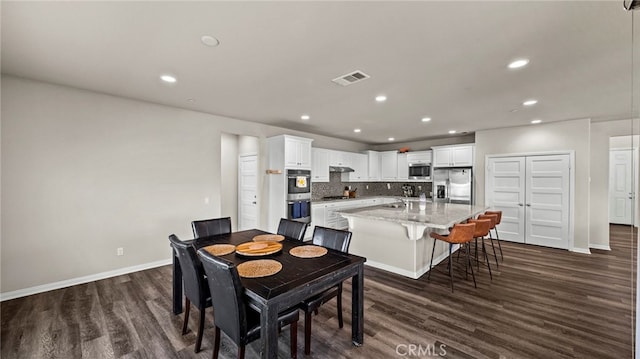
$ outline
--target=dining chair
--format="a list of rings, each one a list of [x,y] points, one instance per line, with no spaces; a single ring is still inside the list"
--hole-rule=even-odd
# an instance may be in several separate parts
[[[194,247],[183,242],[174,234],[168,236],[171,245],[177,254],[180,267],[182,271],[185,293],[185,311],[182,335],[186,334],[188,327],[188,323],[191,305],[192,303],[199,309],[200,315],[195,351],[197,353],[200,351],[202,340],[204,326],[205,312],[206,308],[212,306],[209,288],[204,276],[202,268],[198,261]]]
[[[277,234],[285,236],[285,237],[299,241],[303,241],[304,237],[308,224],[283,218],[281,218],[279,224],[277,231]]]
[[[325,291],[302,302],[300,307],[305,313],[305,354],[309,356],[310,352],[311,324],[311,316],[312,312],[318,313],[319,307],[334,297],[337,297],[337,311],[339,328],[343,328],[342,303],[342,290],[343,286],[341,281],[341,283]],[[312,244],[317,245],[347,253],[349,247],[352,234],[350,231],[340,230],[319,226],[316,226],[312,238]]]
[[[430,263],[428,278],[429,280],[433,267],[433,258],[437,239],[445,242],[449,244],[448,267],[452,292],[454,291],[453,276],[453,263],[451,259],[452,249],[454,244],[459,244],[465,248],[465,276],[467,276],[470,267],[474,283],[474,287],[477,287],[470,256],[469,243],[473,240],[475,232],[476,224],[474,223],[466,223],[462,224],[455,224],[448,235],[444,235],[434,232],[430,233],[430,235],[434,240]]]
[[[227,234],[232,232],[231,223],[231,217],[223,217],[225,218],[220,218],[201,220],[192,221],[192,227],[194,238],[198,238],[222,234]]]
[[[235,265],[219,257],[214,256],[205,250],[201,249],[197,252],[206,273],[215,312],[214,319],[215,330],[213,359],[217,358],[219,353],[221,334],[221,329],[238,347],[238,358],[244,358],[246,345],[260,337],[260,314],[247,305],[244,298],[244,289]],[[297,323],[299,318],[298,309],[294,307],[280,313],[278,317],[279,329],[290,324],[290,354],[292,358],[297,358]]]

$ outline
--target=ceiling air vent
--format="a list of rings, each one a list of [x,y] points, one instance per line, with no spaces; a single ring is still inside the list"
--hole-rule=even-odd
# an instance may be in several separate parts
[[[354,71],[354,72],[341,76],[332,80],[332,82],[333,82],[342,86],[347,86],[366,79],[371,77],[370,76],[360,71]]]

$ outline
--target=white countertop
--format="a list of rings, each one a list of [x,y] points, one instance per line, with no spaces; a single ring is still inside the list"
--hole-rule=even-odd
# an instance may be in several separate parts
[[[447,229],[460,222],[484,212],[489,207],[477,205],[469,205],[445,203],[427,203],[424,211],[419,210],[419,201],[409,201],[407,206],[400,204],[398,208],[394,208],[394,204],[377,205],[368,207],[337,211],[335,212],[347,218],[351,217],[392,222],[407,225],[415,224],[432,228],[443,229]]]

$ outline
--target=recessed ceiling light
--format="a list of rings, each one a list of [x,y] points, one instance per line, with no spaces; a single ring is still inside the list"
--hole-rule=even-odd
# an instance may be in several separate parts
[[[455,134],[456,132],[456,130],[451,130],[447,132],[450,134]]]
[[[302,115],[300,118],[303,120],[309,120],[310,118],[310,116],[308,115]]]
[[[431,118],[429,117],[425,117],[421,119],[421,122],[430,122],[431,120]]]
[[[538,119],[534,120],[532,120],[531,123],[534,124],[538,124],[542,122],[542,120]]]
[[[518,112],[518,109],[513,109],[509,111],[512,113]]]
[[[529,62],[529,60],[527,59],[519,59],[515,60],[510,63],[509,62],[508,68],[513,69],[521,68],[522,67],[526,66]]]
[[[174,76],[165,74],[160,77],[162,81],[169,83],[174,83],[178,80]]]
[[[389,136],[388,141],[393,141],[396,139],[392,137],[390,137]]]
[[[378,95],[380,96],[376,96],[375,100],[378,102],[383,102],[387,100],[387,97],[384,95]]]
[[[205,35],[201,37],[201,41],[204,45],[212,47],[215,47],[219,45],[219,40],[212,36],[206,35]]]
[[[360,133],[361,131],[361,129],[357,128],[353,130],[355,133]]]
[[[196,101],[192,98],[188,98],[187,101],[191,103],[194,103]]]
[[[523,104],[525,106],[531,106],[537,104],[538,101],[534,99],[529,99],[531,100],[524,101]]]

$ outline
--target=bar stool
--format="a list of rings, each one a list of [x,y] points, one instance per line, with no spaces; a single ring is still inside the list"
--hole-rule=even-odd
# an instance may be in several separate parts
[[[453,245],[456,244],[464,245],[466,248],[465,275],[468,279],[468,268],[471,268],[471,271],[474,283],[474,287],[477,288],[469,251],[469,243],[473,240],[476,226],[475,222],[465,224],[455,224],[453,228],[450,231],[449,235],[443,235],[433,232],[429,235],[434,238],[434,242],[431,256],[430,267],[428,278],[429,280],[433,267],[433,258],[435,250],[436,239],[449,243],[448,267],[452,292],[454,292],[452,264],[451,257]]]
[[[478,237],[481,239],[482,249],[491,280],[492,280],[492,274],[487,253],[485,243],[484,241],[485,237],[489,235],[492,222],[490,219],[469,219],[466,223],[475,223],[476,225],[474,234],[475,244],[475,254],[478,271],[479,271],[478,241]]]
[[[501,259],[504,260],[498,233],[497,226],[501,223],[502,211],[485,211],[486,216],[487,215],[492,214],[498,215],[496,225],[492,228],[495,232],[496,236],[496,242],[497,240],[499,246],[499,250],[501,254]]]
[[[478,215],[477,219],[490,219],[492,223],[490,229],[494,229],[498,218],[498,214],[481,214],[479,215]],[[489,233],[489,238],[491,242],[493,253],[495,260],[496,264],[496,268],[500,267],[499,266],[497,256],[495,249],[494,242],[493,244],[493,239],[490,232]]]

